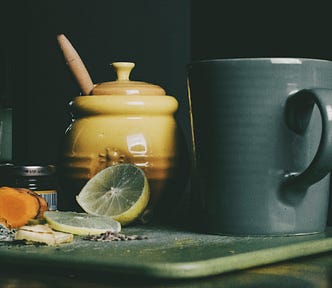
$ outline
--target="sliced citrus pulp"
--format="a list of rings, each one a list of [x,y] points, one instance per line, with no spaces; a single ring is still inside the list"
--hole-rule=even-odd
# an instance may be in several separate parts
[[[97,235],[108,231],[115,232],[120,232],[121,228],[121,224],[110,217],[106,216],[100,216],[90,215],[86,213],[80,213],[68,211],[44,211],[44,217],[51,228],[58,231],[65,232],[78,235]]]
[[[85,212],[95,215],[102,215],[111,217],[123,225],[129,224],[138,218],[144,211],[148,203],[150,195],[148,181],[142,169],[133,164],[119,164],[105,168],[90,179],[82,189],[76,199],[78,203]]]

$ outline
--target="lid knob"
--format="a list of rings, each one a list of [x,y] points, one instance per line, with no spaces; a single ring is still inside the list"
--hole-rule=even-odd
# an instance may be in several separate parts
[[[133,81],[129,80],[130,74],[132,70],[135,66],[135,64],[130,62],[115,62],[110,65],[114,68],[117,75],[117,81],[104,82],[99,84],[96,84],[91,93],[92,95],[117,96],[132,95],[153,96],[151,95],[158,96],[165,95],[166,93],[164,89],[160,86],[144,82],[138,81]]]
[[[129,80],[129,77],[132,70],[135,66],[135,64],[131,62],[115,62],[111,64],[114,68],[116,72],[117,76],[117,80],[121,81],[122,80]]]

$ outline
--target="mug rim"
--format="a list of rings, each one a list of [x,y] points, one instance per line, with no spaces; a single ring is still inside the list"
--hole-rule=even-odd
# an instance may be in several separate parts
[[[319,62],[332,64],[331,60],[315,58],[295,57],[242,57],[234,58],[236,57],[232,58],[223,58],[205,59],[192,61],[191,64],[208,63],[232,62],[244,62],[248,61],[253,62],[263,62],[268,61],[272,63],[270,64],[301,64],[304,62]]]

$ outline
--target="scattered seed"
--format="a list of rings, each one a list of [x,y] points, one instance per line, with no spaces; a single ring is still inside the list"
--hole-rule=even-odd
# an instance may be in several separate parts
[[[120,233],[116,233],[109,231],[106,232],[99,235],[89,235],[83,238],[84,240],[95,241],[107,242],[114,241],[122,241],[139,240],[143,240],[148,238],[146,236],[136,235],[127,235]]]
[[[0,241],[12,241],[14,240],[14,236],[16,231],[15,229],[9,229],[4,226],[0,224]]]

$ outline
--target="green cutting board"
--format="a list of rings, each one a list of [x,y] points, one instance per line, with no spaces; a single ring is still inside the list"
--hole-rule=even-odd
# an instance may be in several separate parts
[[[332,227],[328,228],[325,233],[302,236],[274,237],[234,237],[202,234],[170,228],[143,226],[136,226],[123,229],[123,233],[130,235],[142,235],[148,238],[141,240],[102,242],[87,241],[76,235],[73,243],[60,245],[56,247],[15,244],[7,242],[0,242],[0,259],[1,265],[24,265],[54,269],[61,269],[67,271],[86,271],[123,276],[136,276],[154,278],[191,278],[208,276],[272,263],[298,257],[305,256],[332,250]]]

